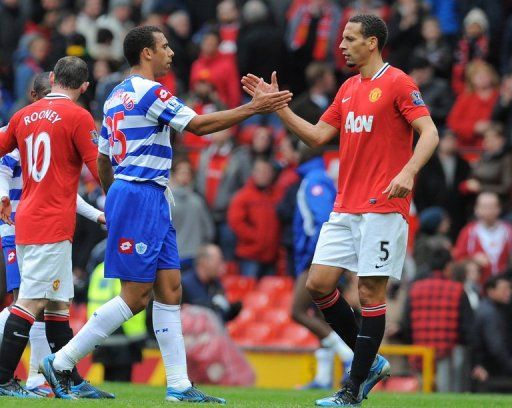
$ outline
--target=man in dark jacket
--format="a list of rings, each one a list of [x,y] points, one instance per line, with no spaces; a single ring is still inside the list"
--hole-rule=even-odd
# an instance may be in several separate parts
[[[487,392],[491,391],[510,392],[512,388],[512,382],[510,378],[512,374],[512,333],[505,306],[511,302],[512,294],[510,281],[503,276],[493,276],[485,283],[485,297],[480,303],[475,315],[474,330],[472,345],[473,365],[473,378],[477,381],[476,390]]]
[[[201,247],[198,252],[195,262],[195,269],[190,271],[182,277],[183,297],[183,303],[202,306],[209,308],[216,312],[222,321],[226,322],[236,317],[241,309],[241,302],[230,303],[226,298],[223,287],[219,277],[224,271],[225,266],[221,250],[216,245],[208,244]]]
[[[452,222],[450,232],[451,240],[455,240],[459,232],[466,222],[470,211],[467,200],[459,191],[459,185],[468,178],[470,171],[469,165],[457,152],[457,143],[456,138],[451,131],[445,131],[442,136],[436,153],[420,172],[417,178],[414,199],[418,212],[420,212],[429,207],[435,206],[439,206],[445,209],[448,213]]]

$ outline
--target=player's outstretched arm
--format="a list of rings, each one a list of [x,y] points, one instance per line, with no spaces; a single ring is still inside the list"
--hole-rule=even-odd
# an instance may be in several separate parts
[[[415,130],[419,133],[419,139],[416,145],[413,155],[403,168],[401,172],[395,177],[383,192],[388,195],[388,199],[406,197],[412,190],[414,182],[414,178],[421,169],[428,161],[434,152],[438,144],[439,140],[438,132],[436,127],[430,116],[423,116],[413,121],[411,124]]]
[[[105,155],[101,153],[98,153],[97,161],[98,173],[102,188],[106,194],[114,180],[112,164],[109,156]]]
[[[186,130],[198,135],[208,134],[229,128],[256,114],[270,113],[283,108],[292,100],[292,94],[288,91],[282,91],[270,92],[264,91],[263,81],[259,81],[261,82],[255,86],[252,100],[248,103],[230,110],[195,116],[186,126]]]
[[[320,120],[315,126],[294,113],[288,106],[276,111],[278,115],[288,129],[300,138],[304,143],[310,147],[317,147],[326,143],[338,134],[340,130]],[[241,81],[245,92],[253,96],[258,86],[265,92],[275,92],[279,91],[276,72],[273,71],[270,84],[262,81],[262,79],[257,77],[253,74],[249,74],[243,77]]]

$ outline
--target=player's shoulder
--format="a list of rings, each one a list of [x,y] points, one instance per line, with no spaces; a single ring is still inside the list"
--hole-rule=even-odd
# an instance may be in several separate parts
[[[389,66],[386,72],[387,75],[385,77],[387,81],[394,85],[402,83],[405,83],[410,84],[410,83],[414,84],[414,82],[412,78],[406,73],[402,70],[398,68],[391,66]]]
[[[160,88],[165,89],[162,84],[156,81],[152,80],[139,76],[134,76],[130,78],[131,85],[134,91],[137,96],[141,97],[145,95],[150,91],[154,91]],[[156,93],[155,96],[156,98]]]

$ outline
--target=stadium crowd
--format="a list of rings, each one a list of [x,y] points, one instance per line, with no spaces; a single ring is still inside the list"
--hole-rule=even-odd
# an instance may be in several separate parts
[[[41,0],[0,0],[0,125],[6,125],[13,113],[30,102],[31,79],[38,73],[51,70],[58,59],[67,55],[79,56],[89,64],[91,87],[79,102],[91,111],[100,129],[103,105],[111,90],[127,74],[121,45],[128,30],[137,25],[155,25],[163,30],[174,53],[171,73],[158,80],[200,114],[237,106],[248,98],[241,89],[240,77],[249,72],[268,80],[275,69],[282,84],[294,92],[293,111],[314,123],[329,105],[338,86],[353,73],[345,64],[338,49],[345,21],[357,13],[376,13],[387,22],[389,30],[386,61],[410,74],[418,85],[442,137],[437,153],[417,177],[410,220],[409,253],[401,285],[390,285],[395,311],[391,314],[387,340],[435,346],[438,365],[438,389],[464,391],[470,387],[461,380],[451,384],[449,378],[473,378],[479,386],[512,390],[512,383],[505,378],[512,374],[512,316],[510,278],[512,274],[512,85],[512,0],[200,0]],[[300,178],[296,171],[304,147],[286,130],[275,115],[255,116],[237,127],[200,138],[189,132],[173,135],[174,156],[171,183],[175,203],[172,212],[180,249],[185,299],[212,307],[226,321],[240,313],[241,304],[225,300],[220,279],[224,258],[228,273],[259,279],[268,275],[295,275],[293,217]],[[90,275],[104,257],[106,232],[100,226],[79,217],[73,248],[76,303],[86,303]],[[105,196],[92,177],[84,169],[80,190],[86,201],[102,208]],[[336,140],[330,150],[322,151],[330,177],[337,179]],[[213,268],[207,261],[205,243],[220,246]],[[345,292],[350,296],[350,278]]]

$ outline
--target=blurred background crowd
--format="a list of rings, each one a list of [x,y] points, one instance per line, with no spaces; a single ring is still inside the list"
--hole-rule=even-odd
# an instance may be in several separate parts
[[[512,0],[191,0],[0,0],[0,126],[7,123],[12,113],[29,103],[32,77],[39,72],[50,71],[58,59],[70,54],[85,59],[90,67],[90,87],[80,102],[91,111],[100,128],[103,103],[115,85],[128,74],[121,43],[129,29],[140,24],[159,26],[167,37],[174,54],[171,73],[158,80],[200,114],[234,107],[249,100],[240,87],[240,76],[250,72],[267,80],[276,69],[281,86],[293,90],[292,110],[314,123],[330,103],[340,84],[355,72],[346,67],[338,48],[344,25],[353,14],[374,12],[388,22],[389,36],[384,59],[414,77],[441,135],[438,151],[417,178],[410,218],[409,253],[402,280],[391,284],[387,341],[430,345],[436,348],[440,390],[495,389],[512,389],[512,314],[510,285],[512,245],[512,87]],[[187,132],[172,135],[174,151],[171,183],[175,204],[172,210],[181,258],[185,302],[210,307],[227,323],[234,338],[242,345],[286,345],[300,337],[307,346],[316,342],[294,326],[290,316],[293,279],[300,271],[295,271],[293,220],[302,173],[296,169],[316,157],[323,157],[327,173],[336,183],[338,139],[321,152],[308,152],[282,125],[276,115],[257,116],[229,130],[201,137]],[[93,273],[103,261],[106,231],[79,216],[74,244],[73,261],[77,304],[85,304],[91,296]],[[88,202],[101,208],[104,201],[100,186],[84,171],[79,191]],[[342,284],[346,297],[354,300],[355,281],[349,275]],[[272,323],[280,325],[281,338],[274,337]],[[262,310],[270,310],[268,321],[264,321]]]

